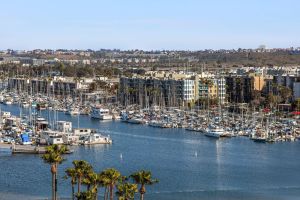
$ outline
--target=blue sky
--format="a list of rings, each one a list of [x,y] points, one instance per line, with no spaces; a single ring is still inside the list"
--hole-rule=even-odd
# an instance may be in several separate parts
[[[56,49],[60,48],[77,49],[96,49],[105,48],[159,50],[168,49],[179,49],[188,50],[232,48],[255,48],[262,44],[272,47],[300,47],[300,19],[299,14],[300,0],[7,0],[1,2],[0,15],[0,49],[24,49],[47,48]]]

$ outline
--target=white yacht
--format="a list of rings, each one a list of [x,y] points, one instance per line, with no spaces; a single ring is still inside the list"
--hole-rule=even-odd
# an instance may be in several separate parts
[[[97,108],[93,108],[91,112],[91,118],[93,118],[103,120],[112,120],[113,116],[110,114],[109,109]]]
[[[169,128],[169,125],[166,123],[162,121],[152,120],[149,122],[149,126],[163,128]]]
[[[224,135],[224,129],[214,125],[212,125],[208,127],[205,132],[205,136],[217,138],[223,137]]]
[[[83,138],[83,140],[81,140],[81,144],[85,145],[102,144],[112,144],[112,139],[108,136],[104,136],[98,133],[91,133],[90,135]]]

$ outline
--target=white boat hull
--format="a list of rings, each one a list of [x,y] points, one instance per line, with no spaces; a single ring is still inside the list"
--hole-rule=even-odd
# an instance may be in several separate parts
[[[212,132],[209,131],[205,133],[205,136],[217,138],[220,138],[222,136],[220,134],[213,132]]]

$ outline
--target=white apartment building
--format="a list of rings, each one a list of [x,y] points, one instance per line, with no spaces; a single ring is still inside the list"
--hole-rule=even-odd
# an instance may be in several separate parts
[[[224,104],[226,100],[226,81],[224,77],[219,78],[215,79],[214,80],[214,84],[217,85],[217,95],[219,99],[220,103],[220,104]]]
[[[184,101],[191,101],[195,100],[195,81],[193,80],[183,80],[183,97]]]

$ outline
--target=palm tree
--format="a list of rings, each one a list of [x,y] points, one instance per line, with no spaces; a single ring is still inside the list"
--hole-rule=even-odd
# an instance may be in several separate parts
[[[92,192],[94,195],[94,199],[97,199],[98,193],[97,195],[98,191],[98,186],[100,182],[99,179],[99,175],[93,171],[91,170],[83,176],[85,177],[82,182],[87,185],[87,190]]]
[[[134,199],[134,194],[138,192],[138,188],[137,184],[127,183],[122,183],[117,186],[118,191],[116,193],[119,198],[117,199],[122,200],[127,200]]]
[[[104,200],[107,200],[108,198],[108,191],[109,183],[108,178],[107,178],[105,173],[103,172],[105,171],[103,171],[99,173],[98,176],[98,180],[100,185],[105,188],[104,196]]]
[[[158,180],[156,179],[152,179],[152,175],[150,171],[146,171],[143,170],[136,172],[129,176],[135,181],[135,183],[142,185],[141,186],[139,190],[140,196],[141,194],[140,199],[143,200],[144,198],[144,194],[146,193],[146,189],[145,186],[147,185],[151,185],[158,182]]]
[[[72,194],[72,200],[75,200],[75,189],[74,187],[77,182],[77,177],[76,170],[73,168],[69,168],[64,172],[68,175],[66,176],[71,178]]]
[[[76,195],[77,199],[78,200],[94,200],[94,193],[93,195],[92,191],[83,191],[85,192],[81,192]]]
[[[100,173],[99,177],[104,186],[106,186],[109,190],[110,200],[113,200],[113,190],[116,184],[121,177],[121,173],[117,170],[112,168],[109,168]],[[106,197],[106,194],[105,195]]]
[[[77,177],[78,191],[78,193],[80,193],[81,183],[82,183],[82,179],[84,176],[86,174],[92,170],[92,166],[87,162],[83,160],[75,160],[71,163],[73,163],[76,173]]]
[[[287,103],[291,97],[293,93],[293,92],[289,87],[281,86],[279,88],[279,93],[281,97],[284,101],[284,103]]]
[[[51,165],[52,181],[52,198],[53,200],[57,200],[57,172],[58,164],[60,164],[64,161],[64,157],[63,159],[62,154],[66,153],[67,149],[65,145],[60,146],[56,144],[49,146],[46,148],[46,152],[42,157],[45,162],[50,164]]]

